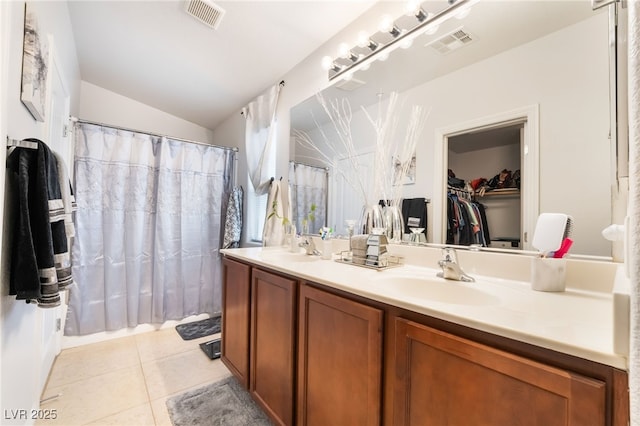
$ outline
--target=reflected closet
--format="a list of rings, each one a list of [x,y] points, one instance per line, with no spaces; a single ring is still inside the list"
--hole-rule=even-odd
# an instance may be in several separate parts
[[[523,123],[511,123],[511,124],[459,134],[448,138],[448,163],[449,189],[447,221],[448,226],[447,243],[474,244],[496,248],[522,249],[522,215],[521,179],[523,164]],[[457,209],[468,207],[468,203],[455,203],[462,200],[471,202],[475,208],[480,207],[481,214],[471,218],[473,231],[463,227],[458,228],[459,224],[468,225],[456,215]],[[469,232],[474,232],[474,238],[469,239]],[[486,223],[482,224],[482,219],[486,219]]]

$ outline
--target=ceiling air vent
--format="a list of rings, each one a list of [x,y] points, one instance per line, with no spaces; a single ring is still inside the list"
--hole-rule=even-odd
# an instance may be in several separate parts
[[[465,32],[461,27],[448,34],[443,36],[436,40],[427,44],[425,47],[431,47],[439,53],[444,55],[463,46],[467,45],[475,39],[467,32]]]
[[[217,29],[221,20],[225,13],[224,9],[209,0],[186,0],[185,9],[187,13],[213,29]]]
[[[354,78],[352,78],[348,80],[342,80],[334,85],[335,88],[346,91],[352,91],[366,84],[365,82]]]

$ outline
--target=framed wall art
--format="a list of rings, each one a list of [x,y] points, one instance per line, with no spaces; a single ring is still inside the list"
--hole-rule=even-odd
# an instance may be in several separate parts
[[[410,158],[403,161],[403,160],[399,158],[394,156],[393,160],[393,185],[409,185],[415,183],[416,175],[416,153],[414,152]]]
[[[47,38],[40,33],[37,20],[37,16],[27,2],[25,6],[24,34],[23,49],[23,57],[21,87],[21,100],[30,112],[36,121],[44,122],[45,116],[46,89],[48,68],[48,60],[49,54]]]

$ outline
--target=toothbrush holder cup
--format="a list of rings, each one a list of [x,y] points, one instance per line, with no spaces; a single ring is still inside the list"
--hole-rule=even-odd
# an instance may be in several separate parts
[[[531,286],[533,290],[548,292],[561,292],[565,291],[566,263],[566,259],[556,258],[546,258],[537,257],[532,258],[531,267]]]

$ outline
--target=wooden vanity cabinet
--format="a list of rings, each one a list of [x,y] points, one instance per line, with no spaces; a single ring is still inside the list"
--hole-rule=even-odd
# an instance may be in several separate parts
[[[298,342],[298,390],[297,425],[345,425],[354,426],[377,425],[381,424],[382,378],[382,347],[383,311],[379,309],[319,289],[303,283],[300,287]]]
[[[249,375],[250,297],[250,286],[251,266],[224,257],[223,262],[222,311],[222,341],[221,360],[241,383],[246,389],[249,385]]]
[[[629,418],[627,372],[602,364],[553,351],[388,305],[317,284],[307,283],[288,276],[225,258],[223,264],[222,360],[276,424],[309,426],[342,425],[499,426],[508,425],[627,426]]]
[[[251,279],[251,318],[250,385],[249,389],[252,396],[277,424],[294,425],[295,381],[294,383],[297,289],[297,281],[262,270],[253,268]]]
[[[604,382],[540,363],[420,324],[400,318],[395,318],[395,363],[393,425],[413,425],[430,426],[451,425],[498,426],[527,425],[564,426],[602,425],[609,424],[606,420],[606,399]]]

